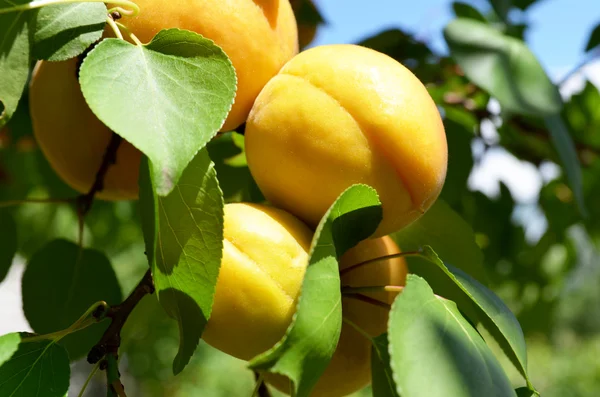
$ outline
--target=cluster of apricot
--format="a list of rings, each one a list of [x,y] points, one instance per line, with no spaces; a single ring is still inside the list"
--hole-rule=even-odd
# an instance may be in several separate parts
[[[269,204],[230,203],[225,208],[223,255],[212,314],[203,337],[210,345],[246,361],[273,346],[284,334],[291,321],[301,289],[314,228],[340,193],[354,183],[365,183],[377,189],[383,208],[383,220],[375,234],[346,253],[339,262],[343,287],[404,285],[407,267],[400,258],[347,269],[356,264],[400,251],[389,235],[419,218],[438,197],[446,175],[447,147],[443,125],[437,109],[423,84],[407,69],[386,55],[356,45],[325,45],[298,52],[298,28],[289,0],[199,0],[187,1],[137,0],[141,14],[119,21],[145,43],[161,29],[175,27],[194,31],[216,42],[229,56],[237,72],[238,88],[234,104],[221,130],[232,131],[246,121],[245,144],[248,167]],[[84,193],[90,188],[111,134],[86,105],[77,80],[77,59],[61,62],[40,62],[36,67],[30,88],[30,106],[36,139],[53,168],[70,186]],[[336,354],[314,390],[314,396],[343,396],[364,387],[370,380],[370,342],[363,334],[376,336],[386,331],[388,313],[384,306],[392,302],[396,294],[382,291],[364,294],[381,305],[344,295],[343,316],[365,333],[344,323]],[[137,198],[140,151],[125,141],[118,150],[116,164],[110,168],[98,197],[111,200]],[[268,382],[285,391],[289,383],[277,377],[267,377]]]

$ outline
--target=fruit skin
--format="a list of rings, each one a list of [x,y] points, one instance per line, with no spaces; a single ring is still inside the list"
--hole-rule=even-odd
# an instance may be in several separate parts
[[[255,99],[263,87],[279,70],[282,66],[298,52],[298,34],[295,17],[288,0],[160,0],[140,0],[135,2],[140,8],[140,13],[134,17],[124,17],[119,22],[126,26],[144,43],[151,41],[152,37],[164,28],[178,28],[193,31],[212,40],[223,49],[232,61],[238,80],[238,89],[234,104],[221,131],[228,131],[236,128],[245,121]]]
[[[329,365],[313,390],[310,397],[335,397],[348,395],[367,386],[371,380],[371,342],[349,324],[344,321],[337,348]],[[406,281],[407,267],[404,258],[397,258],[375,262],[355,268],[344,274],[343,269],[370,259],[401,252],[389,235],[381,238],[363,241],[344,255],[339,263],[342,270],[341,281],[343,286],[357,287],[364,286],[380,286],[389,285],[404,286]],[[387,331],[388,310],[382,307],[344,296],[342,297],[343,317],[351,321],[372,337],[377,336]],[[266,381],[281,391],[289,393],[289,380],[281,375],[266,375]],[[365,293],[365,295],[390,305],[398,294],[389,292]]]
[[[423,84],[404,66],[384,54],[357,45],[326,45],[312,48],[302,52],[286,64],[276,77],[270,80],[258,96],[247,121],[245,133],[247,159],[250,170],[263,194],[273,204],[294,214],[312,226],[316,225],[328,208],[345,189],[356,182],[373,186],[378,192],[383,206],[383,220],[374,236],[387,235],[413,222],[431,206],[441,191],[447,170],[447,144],[442,120],[435,104]]]
[[[235,203],[225,205],[224,218],[224,240],[223,257],[219,274],[211,316],[202,336],[207,343],[237,358],[248,360],[271,347],[282,338],[293,316],[308,260],[308,254],[313,233],[306,225],[289,213],[266,205]]]
[[[82,193],[88,192],[93,183],[112,135],[111,131],[94,115],[85,102],[77,78],[77,58],[61,62],[38,62],[32,76],[29,95],[31,118],[36,139],[45,156],[56,172],[69,186]],[[122,141],[117,152],[116,163],[109,167],[105,176],[103,190],[97,193],[96,197],[107,200],[128,199],[136,199],[138,194],[138,176],[141,153],[126,141]]]
[[[308,262],[312,231],[294,216],[280,209],[258,204],[233,203],[225,205],[224,218],[224,249],[211,316],[202,336],[207,343],[224,352],[241,359],[248,360],[269,349],[282,338],[292,319]],[[341,396],[363,388],[370,382],[370,341],[345,322],[338,347],[329,366],[318,383],[313,396]],[[344,272],[351,265],[370,259],[401,252],[390,236],[377,239],[366,240],[344,254],[340,264],[342,285],[354,287],[365,286],[404,285],[406,278],[406,264],[402,258],[376,262]],[[387,330],[388,309],[352,298],[342,297],[343,316],[374,337]],[[379,292],[365,294],[390,305],[397,293]],[[268,375],[266,379],[280,389],[285,391],[289,383],[285,378]]]
[[[235,102],[221,130],[231,130],[244,122],[255,98],[264,85],[298,50],[296,23],[288,0],[206,0],[178,1],[141,0],[135,2],[142,9],[137,17],[124,17],[118,21],[124,24],[142,41],[149,41],[160,29],[176,27],[193,30],[214,41],[223,48],[232,61],[238,78],[238,86]],[[92,185],[112,132],[98,120],[88,107],[80,90],[77,78],[77,59],[61,62],[39,62],[30,84],[30,108],[35,136],[43,152],[58,175],[70,186],[81,193],[86,193]],[[141,153],[127,142],[122,142],[117,155],[117,163],[109,168],[103,190],[95,197],[108,200],[129,200],[138,198],[138,176]]]

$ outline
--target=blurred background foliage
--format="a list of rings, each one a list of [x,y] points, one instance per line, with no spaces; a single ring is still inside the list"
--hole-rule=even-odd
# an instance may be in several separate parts
[[[576,205],[577,188],[562,169],[550,178],[546,178],[536,203],[519,203],[503,183],[497,196],[469,189],[469,177],[488,151],[502,148],[533,167],[542,175],[544,167],[556,168],[564,164],[559,145],[553,144],[552,126],[538,115],[504,111],[490,94],[490,88],[475,84],[450,55],[436,52],[412,33],[399,26],[364,39],[360,44],[388,54],[413,71],[426,85],[444,117],[449,149],[449,170],[442,198],[471,225],[483,254],[490,285],[507,303],[518,317],[528,341],[529,365],[533,382],[544,397],[595,396],[600,389],[600,255],[600,94],[597,87],[588,81],[582,90],[568,98],[557,117],[562,121],[573,141],[574,153],[581,169],[581,189],[584,211]],[[145,298],[135,310],[125,329],[122,362],[124,381],[132,395],[155,396],[249,396],[255,380],[243,363],[201,343],[190,365],[177,377],[172,377],[171,364],[178,342],[177,324],[165,316],[154,297]],[[33,140],[26,95],[9,125],[0,132],[0,202],[30,198],[54,198],[75,197],[76,193],[59,181]],[[147,267],[136,202],[109,203],[97,201],[85,221],[85,246],[105,251],[111,260],[125,294],[131,290]],[[0,208],[3,239],[17,231],[20,262],[56,236],[76,240],[78,226],[77,215],[70,204],[28,204]],[[260,201],[262,197],[245,165],[242,129],[236,133],[227,133],[208,145],[228,201]],[[447,2],[457,16],[483,24],[507,37],[523,41],[528,27],[526,14],[536,0],[490,0],[475,2]],[[293,0],[303,46],[309,45],[325,21],[319,13],[319,1]],[[586,47],[588,61],[599,56],[600,25],[590,27],[591,35]],[[74,364],[72,391],[85,381],[91,368],[84,360]],[[483,47],[470,54],[470,62],[484,62],[490,50]],[[104,387],[101,380],[89,386],[86,396],[103,395]],[[503,360],[516,386],[524,384],[508,361]],[[528,232],[533,218],[542,224],[537,233]],[[0,265],[0,281],[9,271]],[[504,59],[518,64],[520,59]],[[472,32],[464,30],[467,40]],[[359,395],[370,395],[367,389]],[[489,75],[490,82],[498,76]],[[600,4],[595,11],[600,16]]]

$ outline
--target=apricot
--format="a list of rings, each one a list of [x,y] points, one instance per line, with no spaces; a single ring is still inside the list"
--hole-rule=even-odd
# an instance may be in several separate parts
[[[77,79],[77,58],[61,62],[39,62],[35,67],[30,85],[29,101],[34,134],[43,153],[57,174],[72,188],[82,193],[89,191],[101,164],[112,133],[93,113],[86,104]],[[97,194],[98,198],[109,200],[126,199],[137,199],[138,176],[141,153],[128,142],[123,141],[119,147],[115,164],[109,167],[104,179],[104,189]]]
[[[225,205],[224,216],[224,238],[223,255],[217,283],[211,316],[202,336],[207,343],[224,352],[238,358],[248,360],[273,346],[284,334],[292,319],[308,261],[308,257],[312,236],[312,232],[304,223],[285,211],[264,205],[240,203],[233,203]]]
[[[262,192],[271,203],[294,214],[314,227],[340,193],[353,184],[364,183],[372,186],[378,191],[383,207],[383,219],[374,236],[387,235],[404,227],[422,215],[439,196],[445,179],[447,166],[447,146],[444,128],[438,109],[424,86],[414,74],[392,58],[370,49],[354,45],[329,45],[311,48],[299,54],[287,63],[276,76],[267,83],[257,98],[247,120],[245,135],[248,166]]]
[[[120,21],[141,40],[147,43],[162,28],[178,28],[192,30],[212,40],[224,50],[230,58],[235,68],[238,81],[235,102],[222,127],[222,131],[234,129],[244,122],[257,95],[266,83],[298,50],[296,22],[288,0],[200,0],[184,1],[138,0],[141,12],[135,17],[124,16]],[[35,136],[53,168],[66,183],[80,192],[87,192],[92,185],[111,135],[111,131],[99,121],[88,107],[81,93],[77,79],[77,61],[74,59],[56,63],[40,62],[36,68],[30,87],[30,108]],[[138,198],[137,176],[141,154],[131,145],[123,143],[117,155],[117,163],[110,167],[103,191],[98,194],[99,198],[111,200]]]
[[[292,319],[296,306],[308,260],[312,231],[298,219],[285,211],[264,205],[239,203],[225,205],[223,257],[217,283],[212,313],[202,338],[215,348],[241,359],[248,360],[269,349],[282,338]],[[370,340],[344,322],[338,347],[328,368],[316,387],[315,395],[332,396],[345,395],[366,386],[370,380]],[[394,285],[404,285],[406,277],[406,266],[402,258],[380,261],[349,269],[353,265],[371,259],[399,252],[399,248],[389,236],[364,241],[343,255],[340,266],[342,285],[352,287]],[[352,297],[344,296],[342,300],[343,315],[371,336],[376,336],[386,331],[388,315],[386,308]],[[397,294],[390,292],[371,292],[364,295],[390,305]],[[267,380],[276,387],[285,391],[289,383],[284,377],[268,375]]]

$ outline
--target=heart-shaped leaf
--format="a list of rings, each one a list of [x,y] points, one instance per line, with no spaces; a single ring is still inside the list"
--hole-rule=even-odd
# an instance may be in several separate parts
[[[283,375],[292,380],[294,392],[297,397],[309,396],[319,378],[325,370],[336,348],[340,333],[342,320],[342,310],[339,271],[337,259],[350,248],[374,233],[382,217],[381,205],[375,190],[365,185],[353,185],[341,194],[322,219],[315,233],[311,247],[311,253],[303,284],[295,317],[282,340],[271,349],[251,360],[250,367],[256,370],[266,371]]]
[[[161,30],[147,45],[134,45],[120,39],[105,39],[88,54],[80,69],[81,89],[88,104],[97,117],[110,128],[148,156],[152,165],[153,185],[159,195],[166,196],[172,191],[184,170],[199,150],[205,146],[221,127],[232,105],[236,89],[235,70],[223,50],[211,41],[193,32],[177,29]]]
[[[0,337],[0,396],[23,397],[41,396],[48,397],[66,397],[69,387],[70,373],[69,358],[65,349],[50,340],[28,342],[25,334],[11,333]]]
[[[195,350],[211,313],[215,289],[222,256],[223,242],[223,199],[214,168],[206,149],[202,149],[195,157],[185,170],[178,183],[167,197],[161,197],[155,194],[155,181],[150,175],[148,163],[143,161],[140,178],[140,201],[146,251],[151,268],[159,301],[168,314],[177,321],[180,329],[180,342],[179,351],[173,363],[173,371],[176,375],[186,366]]]
[[[99,301],[104,301],[111,305],[121,303],[122,297],[119,283],[107,257],[99,251],[81,248],[76,244],[60,238],[50,242],[33,254],[28,263],[22,279],[23,309],[28,322],[36,333],[45,334],[65,329],[77,320],[90,306]],[[83,357],[97,343],[108,325],[107,323],[98,323],[67,336],[59,342],[68,350],[71,361]]]
[[[498,397],[517,397],[502,367],[476,330],[462,316],[454,302],[435,296],[425,280],[415,275],[409,275],[405,289],[396,299],[391,308],[388,334],[390,358],[398,393],[408,397],[470,397],[475,396]]]
[[[36,59],[42,59],[52,61],[60,61],[72,58],[82,53],[92,44],[101,38],[107,17],[107,10],[104,3],[96,2],[81,2],[83,3],[59,4],[43,7],[36,11],[33,38],[33,54]]]

